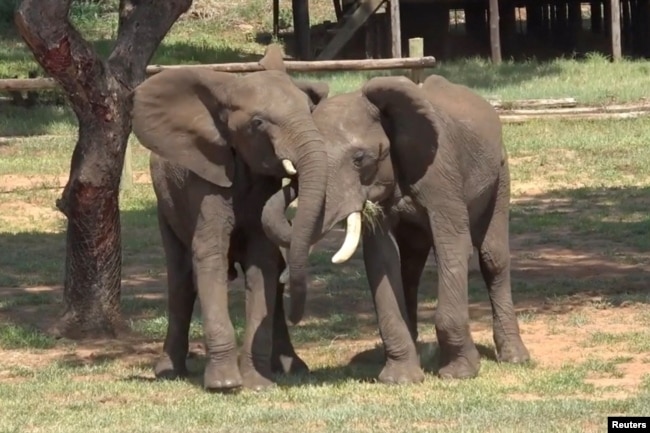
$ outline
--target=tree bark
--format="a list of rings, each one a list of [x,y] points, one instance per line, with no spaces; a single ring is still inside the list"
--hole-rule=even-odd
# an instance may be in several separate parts
[[[120,13],[116,44],[107,61],[102,60],[69,21],[68,16],[71,0],[23,0],[16,11],[15,20],[19,32],[41,66],[63,88],[79,122],[78,138],[72,157],[69,178],[57,206],[68,218],[64,289],[65,312],[53,332],[71,338],[94,337],[115,337],[123,327],[120,313],[121,251],[119,204],[119,187],[127,140],[131,129],[131,92],[145,77],[145,69],[156,49],[177,18],[191,6],[191,0],[170,0],[162,2],[154,0],[120,0]]]

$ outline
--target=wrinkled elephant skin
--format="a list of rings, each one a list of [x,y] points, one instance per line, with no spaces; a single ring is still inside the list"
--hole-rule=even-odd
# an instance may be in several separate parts
[[[189,329],[195,297],[199,299],[208,360],[204,374],[204,387],[214,390],[227,390],[240,387],[263,389],[273,384],[272,370],[297,371],[308,369],[292,348],[284,316],[282,298],[283,285],[277,282],[285,263],[278,248],[263,232],[260,220],[263,204],[280,188],[283,176],[300,179],[300,205],[294,220],[293,241],[290,246],[291,298],[295,318],[301,316],[307,255],[318,215],[322,213],[325,193],[313,187],[325,183],[327,169],[322,136],[315,126],[311,113],[320,100],[327,97],[328,88],[325,84],[295,81],[284,72],[280,50],[271,46],[261,64],[269,70],[239,76],[206,70],[183,68],[161,72],[148,79],[134,91],[133,130],[140,142],[152,152],[150,166],[157,203],[159,225],[167,262],[168,280],[168,327],[162,357],[155,369],[157,377],[174,377],[185,375]],[[235,334],[228,310],[228,281],[236,277],[235,262],[243,268],[246,290],[246,327],[242,350],[238,358]]]
[[[435,325],[441,356],[439,375],[444,378],[466,378],[478,375],[479,355],[470,335],[468,304],[468,263],[474,246],[478,249],[480,266],[492,306],[495,342],[499,361],[523,362],[529,359],[529,353],[521,339],[511,295],[509,233],[510,177],[499,117],[489,103],[469,89],[435,75],[427,78],[421,87],[403,77],[380,77],[369,80],[359,92],[337,95],[320,104],[313,113],[315,122],[325,136],[330,168],[328,174],[322,231],[327,232],[337,223],[363,211],[368,201],[379,205],[383,211],[369,230],[366,224],[361,234],[348,232],[345,238],[362,236],[365,267],[378,315],[378,321],[388,360],[379,380],[387,382],[416,382],[423,379],[415,346],[417,335],[417,291],[428,254],[435,250],[438,267],[438,305],[435,317]],[[264,226],[270,236],[288,237],[286,227]],[[336,256],[336,262],[346,261],[355,250],[351,248]]]

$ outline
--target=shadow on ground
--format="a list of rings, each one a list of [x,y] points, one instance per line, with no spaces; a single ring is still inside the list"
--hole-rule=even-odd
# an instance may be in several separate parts
[[[584,188],[575,190],[561,190],[514,200],[511,216],[513,279],[513,293],[518,314],[557,315],[567,313],[577,306],[605,304],[610,308],[637,303],[650,304],[650,293],[647,289],[647,276],[650,271],[650,188]],[[61,281],[64,258],[64,238],[62,234],[31,233],[15,235],[5,233],[0,236],[4,251],[0,265],[0,274],[4,278],[0,295],[0,336],[6,336],[8,327],[13,327],[11,345],[0,337],[0,348],[60,348],[68,343],[52,341],[40,331],[61,312]],[[132,357],[149,366],[158,352],[166,329],[164,270],[153,208],[142,211],[123,213],[125,264],[123,291],[123,312],[135,332],[122,341],[88,343],[81,355],[62,354],[60,362],[78,365]],[[337,338],[349,341],[378,338],[376,322],[359,250],[347,264],[335,267],[328,262],[345,234],[336,230],[321,243],[312,257],[312,283],[305,322],[291,329],[292,338],[297,347],[325,347]],[[316,370],[307,380],[316,382],[334,377],[354,377],[364,381],[376,377],[383,355],[380,347],[357,355],[338,372]],[[491,311],[479,272],[472,270],[470,278],[470,315],[472,320],[488,327],[491,323]],[[423,276],[420,295],[419,325],[431,330],[435,308],[436,273],[432,262]],[[245,298],[240,277],[230,289],[231,315],[240,342],[243,334]],[[201,330],[198,318],[191,331],[193,342],[200,345]],[[493,348],[482,347],[483,357],[494,357]],[[433,354],[427,368],[435,373],[437,363]],[[199,370],[203,357],[199,353],[195,361]]]

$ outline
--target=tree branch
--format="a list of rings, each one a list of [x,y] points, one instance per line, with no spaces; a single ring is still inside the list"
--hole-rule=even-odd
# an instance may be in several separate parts
[[[32,51],[37,61],[49,75],[57,81],[65,91],[78,118],[90,114],[107,121],[111,120],[105,101],[106,89],[103,63],[91,46],[69,22],[68,16],[71,0],[23,0],[17,9],[15,15],[15,22],[21,36]]]
[[[109,68],[124,87],[131,89],[137,85],[145,79],[145,70],[155,51],[173,24],[181,14],[188,10],[193,0],[169,0],[165,1],[153,0],[120,0],[120,12],[116,44],[108,60]]]

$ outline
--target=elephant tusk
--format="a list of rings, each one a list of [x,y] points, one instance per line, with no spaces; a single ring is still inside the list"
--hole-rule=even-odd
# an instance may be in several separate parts
[[[290,160],[286,159],[282,159],[282,164],[287,174],[291,176],[296,174],[297,172],[293,164]]]
[[[336,254],[332,258],[332,263],[339,264],[348,260],[355,252],[360,240],[361,230],[361,212],[355,212],[348,215],[347,219],[346,236],[342,246]]]

